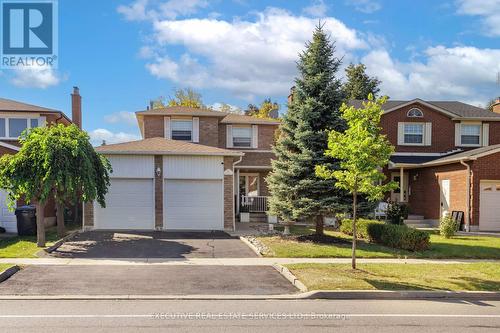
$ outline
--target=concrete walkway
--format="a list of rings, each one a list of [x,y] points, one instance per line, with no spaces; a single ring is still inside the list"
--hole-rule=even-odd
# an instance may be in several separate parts
[[[297,263],[350,264],[351,258],[130,258],[108,259],[97,258],[93,259],[89,258],[83,259],[53,258],[0,258],[0,264],[7,263],[21,265],[124,265],[191,265],[208,266],[212,265],[227,266],[271,266],[275,264],[279,264],[284,265]],[[357,259],[357,263],[377,263],[400,264],[457,264],[483,262],[500,263],[500,260],[453,259],[448,260],[430,259],[381,259]]]

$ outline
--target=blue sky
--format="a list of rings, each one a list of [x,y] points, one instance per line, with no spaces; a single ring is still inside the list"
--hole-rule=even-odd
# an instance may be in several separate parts
[[[103,139],[113,142],[135,139],[139,134],[132,112],[144,109],[151,98],[172,95],[174,88],[191,87],[201,92],[206,105],[225,103],[243,108],[250,102],[259,103],[265,98],[270,97],[285,106],[286,96],[296,74],[295,63],[298,53],[310,37],[315,24],[321,19],[337,44],[337,55],[344,58],[344,65],[361,61],[367,65],[369,73],[383,81],[382,92],[394,99],[421,98],[435,100],[458,100],[479,105],[500,94],[500,86],[496,85],[496,74],[500,69],[500,0],[399,0],[261,1],[239,0],[91,0],[59,0],[59,66],[56,71],[42,68],[31,71],[3,70],[0,74],[0,96],[61,110],[70,115],[70,93],[74,85],[79,86],[83,97],[84,126],[96,143]]]

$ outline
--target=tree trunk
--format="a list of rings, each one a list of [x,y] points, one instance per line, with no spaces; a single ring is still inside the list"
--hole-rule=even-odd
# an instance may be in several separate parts
[[[352,246],[352,269],[356,269],[356,253],[357,233],[356,223],[357,221],[357,191],[354,191],[353,196],[353,219],[352,224],[353,222],[352,229],[353,233]]]
[[[57,214],[56,218],[57,220],[57,232],[59,239],[65,236],[64,214],[64,206],[62,203],[56,202],[56,206]]]
[[[316,229],[315,231],[316,235],[321,236],[324,234],[324,220],[322,215],[318,215],[316,218]]]
[[[40,247],[45,247],[46,240],[45,229],[45,225],[44,221],[45,215],[45,203],[37,202],[35,206],[36,206],[36,214],[37,236],[37,246]]]

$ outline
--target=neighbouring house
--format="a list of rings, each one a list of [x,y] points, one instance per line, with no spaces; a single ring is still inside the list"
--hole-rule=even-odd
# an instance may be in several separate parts
[[[0,156],[7,154],[16,154],[20,148],[20,144],[18,138],[25,129],[48,126],[61,123],[67,125],[73,123],[63,112],[47,108],[7,99],[0,98]],[[0,189],[0,226],[4,227],[8,233],[17,233],[17,227],[16,218],[13,212],[7,208],[7,193]],[[78,88],[75,86],[72,96],[72,117],[75,124],[81,128],[81,99]],[[46,225],[54,225],[56,220],[55,207],[55,201],[52,199],[48,201],[45,210],[45,221]],[[23,203],[18,201],[18,205]]]
[[[500,98],[493,107],[493,111],[454,101],[426,101],[418,99],[407,101],[390,100],[383,106],[384,112],[381,121],[382,130],[396,149],[385,172],[389,178],[399,183],[399,189],[388,194],[391,200],[408,204],[411,216],[406,223],[435,225],[444,214],[455,212],[463,212],[465,226],[470,226],[469,230],[500,231]],[[352,106],[361,107],[361,101],[351,101]]]
[[[169,107],[135,112],[143,140],[114,144],[105,144],[95,149],[110,160],[113,170],[105,209],[96,203],[84,204],[84,229],[184,230],[234,230],[236,218],[241,206],[257,214],[266,213],[268,190],[264,179],[271,169],[271,160],[274,156],[271,148],[275,139],[275,133],[280,123],[277,119],[262,119],[250,116],[220,112],[204,108]]]

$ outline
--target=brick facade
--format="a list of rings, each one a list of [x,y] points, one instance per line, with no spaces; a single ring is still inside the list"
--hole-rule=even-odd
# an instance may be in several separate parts
[[[215,147],[219,147],[219,119],[215,117],[199,117],[199,144]]]
[[[497,153],[482,157],[478,159],[472,163],[472,206],[471,208],[472,212],[472,216],[471,225],[479,225],[480,215],[480,182],[486,180],[496,180],[500,181],[500,153]]]
[[[159,230],[163,229],[163,216],[164,212],[163,191],[164,191],[163,180],[164,177],[163,172],[159,176],[155,174],[154,183],[154,188],[155,193],[154,197],[155,203],[155,230]],[[157,170],[157,168],[163,169],[163,155],[154,155],[154,169]]]
[[[164,117],[162,116],[148,116],[144,117],[144,139],[152,138],[157,137],[164,137],[165,135],[164,122]]]
[[[234,205],[234,172],[233,167],[234,159],[231,157],[224,157],[224,168],[225,174],[227,170],[232,171],[233,175],[224,175],[224,222],[224,229],[229,230],[234,230],[235,216]]]

